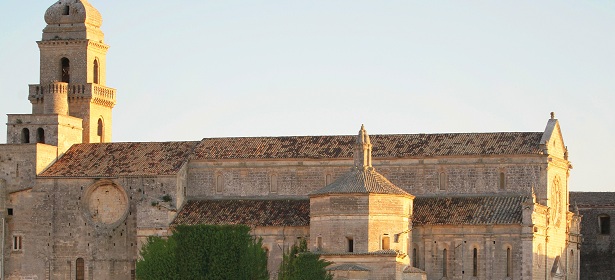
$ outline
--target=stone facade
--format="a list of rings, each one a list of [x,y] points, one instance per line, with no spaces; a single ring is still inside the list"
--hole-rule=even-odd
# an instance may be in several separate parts
[[[218,138],[189,142],[137,143],[111,143],[112,109],[115,104],[115,90],[106,87],[105,71],[107,46],[101,29],[102,17],[86,0],[59,1],[50,7],[45,16],[47,24],[40,42],[41,64],[39,84],[31,85],[28,98],[32,105],[32,114],[9,115],[7,126],[8,144],[0,145],[0,192],[4,228],[2,273],[6,279],[134,279],[134,268],[141,247],[149,236],[164,236],[170,234],[174,225],[187,223],[249,224],[255,236],[261,237],[269,255],[268,267],[274,280],[284,251],[300,239],[308,239],[310,249],[335,263],[329,268],[338,279],[580,279],[580,215],[569,211],[568,178],[571,167],[558,120],[552,115],[542,132],[371,135],[371,141],[363,128],[358,136],[326,136]],[[612,215],[606,209],[599,214]]]
[[[582,217],[581,230],[583,241],[579,261],[578,256],[574,259],[581,262],[580,269],[581,279],[585,280],[596,279],[615,279],[615,229],[612,220],[615,215],[615,193],[593,192],[571,192],[570,197],[571,207],[571,211],[579,213]],[[568,254],[576,253],[573,251]]]

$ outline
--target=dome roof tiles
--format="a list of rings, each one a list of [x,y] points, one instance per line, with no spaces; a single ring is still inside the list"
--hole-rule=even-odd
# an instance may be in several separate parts
[[[372,167],[362,168],[364,167],[354,167],[335,181],[321,189],[312,193],[311,196],[330,194],[385,194],[398,195],[413,196],[392,183]]]

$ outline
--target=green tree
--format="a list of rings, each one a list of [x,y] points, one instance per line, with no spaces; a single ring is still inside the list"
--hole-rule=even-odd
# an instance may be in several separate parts
[[[179,280],[177,272],[178,269],[175,257],[176,244],[173,238],[165,239],[158,237],[149,237],[147,243],[141,249],[141,255],[142,259],[137,262],[136,267],[138,279],[158,280]]]
[[[319,255],[312,253],[307,250],[307,242],[303,240],[298,244],[293,245],[288,253],[284,254],[282,263],[280,267],[278,278],[280,280],[332,280],[333,277],[325,268],[332,263],[321,259]]]
[[[166,240],[151,238],[152,242],[148,242],[142,250],[142,259],[137,264],[137,279],[149,279],[216,280],[228,279],[249,280],[268,280],[267,263],[267,257],[260,239],[255,239],[250,236],[250,228],[242,225],[229,225],[225,226],[207,225],[188,226],[182,225],[175,228],[173,235]],[[166,266],[169,270],[163,277],[151,277],[160,271],[154,265],[160,263],[159,259],[169,260],[170,265]],[[172,247],[172,252],[165,258],[156,254],[161,253],[170,253],[158,248],[161,247],[167,248]],[[165,247],[158,243],[172,244]]]

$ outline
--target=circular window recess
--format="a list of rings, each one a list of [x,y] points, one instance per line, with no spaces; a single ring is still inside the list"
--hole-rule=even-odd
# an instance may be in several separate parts
[[[86,195],[84,197],[84,203],[87,217],[93,222],[104,227],[109,228],[115,227],[125,219],[129,207],[127,193],[120,187],[110,181],[100,181],[88,188]]]

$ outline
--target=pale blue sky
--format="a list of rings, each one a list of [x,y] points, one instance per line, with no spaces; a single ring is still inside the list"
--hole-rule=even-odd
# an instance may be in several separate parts
[[[118,89],[118,103],[114,110],[113,141],[151,141],[196,140],[206,137],[354,134],[363,122],[370,133],[401,133],[543,131],[551,111],[556,111],[574,167],[571,173],[571,190],[598,191],[615,191],[615,182],[608,176],[613,168],[615,131],[615,0],[558,1],[399,1],[332,0],[168,1],[149,0],[113,1],[90,0],[102,14],[105,42],[111,46],[108,56],[107,86]],[[28,84],[38,84],[38,49],[35,41],[41,39],[44,11],[55,1],[27,0],[2,0],[0,23],[0,114],[31,112],[27,98]],[[0,143],[6,143],[6,133],[0,133]]]

